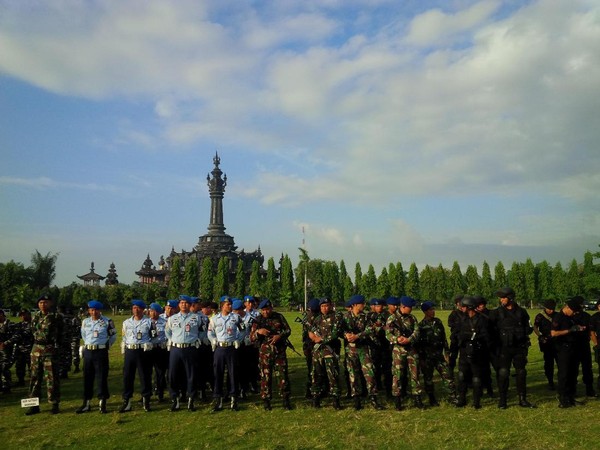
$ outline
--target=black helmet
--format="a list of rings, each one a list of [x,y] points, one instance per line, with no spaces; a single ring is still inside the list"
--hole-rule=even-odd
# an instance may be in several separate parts
[[[477,305],[476,299],[475,298],[471,296],[466,295],[462,298],[461,302],[461,306],[466,307],[470,309],[475,309]]]

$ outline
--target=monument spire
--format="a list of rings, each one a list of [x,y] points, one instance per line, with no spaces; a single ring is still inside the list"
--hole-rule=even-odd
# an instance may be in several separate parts
[[[216,151],[213,161],[215,167],[210,174],[207,175],[207,181],[211,202],[210,222],[209,223],[208,230],[209,234],[224,234],[225,228],[223,218],[223,200],[226,184],[227,186],[227,177],[225,174],[222,178],[223,172],[219,169],[220,159]]]

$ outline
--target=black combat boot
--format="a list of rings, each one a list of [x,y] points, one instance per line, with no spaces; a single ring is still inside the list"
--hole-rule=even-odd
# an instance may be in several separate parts
[[[306,386],[305,398],[307,399],[311,399],[312,397],[311,390],[311,386],[309,385]]]
[[[143,397],[143,403],[142,401],[144,411],[146,412],[150,412],[151,411],[150,402],[150,398],[148,397]]]
[[[124,399],[122,405],[119,410],[118,412],[121,413],[128,412],[132,410],[132,404],[131,399]]]
[[[89,412],[91,409],[90,400],[84,400],[83,404],[75,411],[77,415],[78,414],[81,414],[87,412]]]
[[[211,412],[217,412],[223,410],[222,399],[221,397],[217,397],[213,400]]]
[[[40,407],[38,406],[33,406],[28,409],[28,411],[24,414],[28,416],[34,415],[40,413]]]
[[[193,412],[197,411],[194,403],[194,398],[189,396],[187,406],[188,411]]]
[[[60,411],[59,408],[59,403],[53,403],[52,406],[51,410],[51,414],[56,415],[57,413],[58,415]]]
[[[555,384],[553,379],[549,378],[548,381],[548,386],[549,390],[555,391],[553,390],[557,389],[555,388]]]
[[[569,408],[575,406],[569,401],[568,397],[562,396],[560,396],[559,399],[559,403],[558,407],[563,409],[565,408]]]
[[[270,399],[266,398],[264,399],[263,400],[263,404],[264,410],[268,411],[272,410],[271,402]]]
[[[79,365],[75,365],[74,373],[78,373],[80,372],[80,368]]]
[[[290,398],[291,397],[287,396],[283,398],[283,409],[286,410],[292,410],[291,401],[290,403]]]
[[[439,406],[439,403],[436,398],[434,393],[432,392],[433,393],[428,393],[429,402],[430,406]]]
[[[164,400],[164,392],[162,391],[158,391],[157,394],[157,399],[158,403],[162,403]]]
[[[394,397],[394,402],[395,408],[398,412],[399,411],[403,410],[402,402],[402,398],[399,394],[398,396]]]
[[[413,398],[413,403],[416,408],[421,409],[425,409],[425,406],[422,401],[420,395],[414,395]]]
[[[361,410],[362,408],[362,406],[360,396],[357,395],[353,397],[353,401],[354,409],[357,410]]]
[[[180,404],[179,399],[180,398],[176,397],[172,399],[172,401],[170,409],[171,412],[179,411],[180,409]]]
[[[371,397],[370,395],[370,402],[374,409],[378,410],[382,410],[384,409],[382,405],[378,402],[378,399],[376,395],[372,395]]]
[[[105,414],[107,413],[106,404],[106,399],[100,399],[99,402],[99,411],[101,414]]]
[[[535,408],[536,406],[528,401],[525,394],[519,394],[519,403],[518,403],[520,407],[529,408]]]
[[[340,400],[339,396],[334,396],[333,399],[333,408],[336,410],[341,410],[341,407]]]
[[[498,406],[499,409],[507,409],[507,402],[506,393],[503,393],[501,392],[499,397]]]
[[[482,395],[481,388],[477,389],[474,389],[473,396],[473,405],[474,409],[481,409],[481,399]]]
[[[231,399],[230,409],[233,411],[239,411],[238,402],[237,398],[234,396],[232,396]]]
[[[589,397],[597,397],[597,395],[592,384],[591,383],[586,385],[586,396]]]
[[[321,406],[320,401],[320,397],[317,395],[312,397],[312,407],[315,408],[320,408]]]

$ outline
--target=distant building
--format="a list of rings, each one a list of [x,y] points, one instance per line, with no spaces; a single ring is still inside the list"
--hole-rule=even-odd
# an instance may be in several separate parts
[[[244,271],[249,275],[253,262],[257,261],[264,276],[265,272],[263,268],[264,260],[260,247],[256,250],[248,253],[243,250],[238,251],[233,237],[225,233],[225,229],[223,217],[223,201],[227,179],[219,167],[220,159],[217,152],[213,159],[214,167],[211,173],[207,175],[207,182],[211,203],[210,218],[207,233],[199,237],[198,244],[190,251],[182,250],[176,253],[174,246],[166,260],[162,255],[157,269],[148,255],[142,266],[141,270],[136,272],[142,284],[157,283],[164,284],[168,283],[170,269],[175,258],[180,258],[182,270],[189,258],[197,258],[200,268],[204,259],[208,257],[213,261],[215,271],[220,259],[224,257],[228,259],[229,265],[230,281],[234,280],[238,265],[242,263]]]
[[[94,267],[94,262],[91,262],[90,272],[86,274],[81,276],[77,275],[77,277],[83,281],[85,286],[99,286],[100,282],[106,278],[96,273]]]

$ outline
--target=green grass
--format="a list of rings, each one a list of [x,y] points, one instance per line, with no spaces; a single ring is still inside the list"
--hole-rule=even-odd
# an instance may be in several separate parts
[[[109,413],[103,416],[96,411],[80,415],[73,413],[80,404],[83,385],[81,374],[72,374],[62,384],[61,415],[51,416],[44,396],[41,400],[42,414],[26,418],[19,400],[27,396],[27,388],[14,388],[13,393],[0,396],[0,444],[3,449],[51,449],[68,447],[82,449],[203,449],[237,448],[266,449],[439,449],[561,449],[596,448],[597,438],[594,427],[598,414],[599,400],[588,400],[584,405],[566,410],[559,410],[554,392],[547,390],[542,367],[541,355],[535,342],[530,349],[528,372],[529,399],[539,406],[535,409],[521,409],[516,404],[516,395],[512,378],[508,410],[497,410],[495,399],[484,398],[482,410],[470,408],[457,409],[444,403],[440,406],[422,411],[410,408],[397,413],[390,402],[384,411],[376,411],[367,406],[358,413],[346,402],[342,411],[334,411],[326,398],[320,410],[312,409],[304,398],[306,370],[303,358],[288,350],[294,410],[284,412],[279,398],[275,397],[272,411],[265,412],[257,395],[241,403],[239,413],[226,410],[216,414],[209,414],[209,404],[201,404],[197,412],[191,413],[185,410],[175,413],[168,412],[168,403],[153,404],[154,411],[146,414],[137,403],[132,412],[124,414],[115,412],[120,405],[122,358],[116,345],[111,351],[111,366],[109,382],[112,395],[108,405]],[[292,342],[301,351],[299,324],[293,321],[297,314],[285,313],[293,329]],[[118,330],[124,317],[114,317]],[[447,312],[439,311],[437,315],[446,321]],[[443,388],[436,382],[436,391],[441,394]],[[419,319],[423,316],[419,310],[416,314]]]

